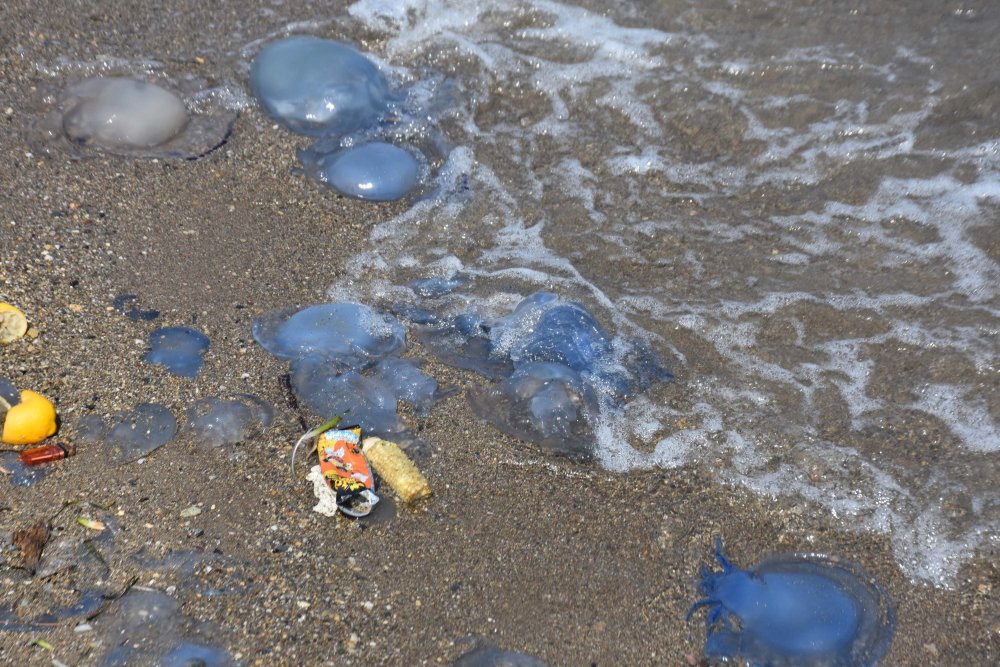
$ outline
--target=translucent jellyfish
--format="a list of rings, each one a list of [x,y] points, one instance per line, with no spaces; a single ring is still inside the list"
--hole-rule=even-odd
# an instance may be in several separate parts
[[[185,327],[166,327],[154,331],[149,335],[150,349],[145,358],[149,363],[165,365],[170,373],[180,376],[193,377],[197,374],[203,363],[202,355],[209,347],[210,342],[207,336],[193,329]]]
[[[119,312],[123,314],[131,321],[151,321],[160,315],[159,311],[154,309],[140,309],[136,304],[138,301],[138,295],[125,293],[116,296],[112,302],[112,307]]]
[[[590,421],[597,413],[598,405],[594,392],[578,373],[564,365],[552,363],[530,363],[516,370],[509,379],[491,387],[470,390],[468,396],[469,402],[476,414],[502,431],[521,439],[531,441],[556,452],[572,455],[588,455],[593,438]]]
[[[421,164],[409,151],[384,142],[376,141],[332,152],[325,152],[321,149],[311,148],[300,152],[300,158],[308,173],[321,182],[330,186],[341,194],[359,199],[378,202],[398,200],[410,193],[419,182],[421,174]]]
[[[71,619],[84,619],[94,616],[104,606],[108,604],[110,597],[97,590],[84,590],[75,603],[51,609],[36,617],[26,618],[16,612],[8,605],[0,605],[0,624],[6,632],[43,632],[50,629],[55,623]]]
[[[360,425],[367,432],[386,437],[402,434],[406,429],[405,425],[396,413],[397,397],[394,388],[388,383],[355,371],[342,372],[338,366],[321,357],[312,356],[296,360],[291,367],[291,384],[296,397],[313,411],[325,417],[341,415],[350,423]]]
[[[74,425],[77,440],[81,442],[90,443],[100,442],[104,439],[108,429],[102,418],[98,415],[86,415],[78,418]]]
[[[490,321],[471,314],[457,316],[448,326],[422,330],[420,339],[447,363],[476,371],[490,378],[509,376],[510,372],[504,370],[538,362],[558,363],[585,374],[594,372],[611,364],[612,347],[610,338],[593,316],[579,304],[560,301],[554,293],[538,292],[524,299],[509,316]]]
[[[349,303],[335,303],[310,306],[301,310],[287,309],[267,312],[255,320],[252,332],[255,340],[271,354],[284,359],[293,359],[308,355],[320,355],[344,369],[366,366],[391,353],[403,349],[405,342],[405,330],[395,318],[380,314],[364,305]]]
[[[435,322],[431,325],[417,328],[416,335],[419,341],[444,363],[460,368],[473,371],[489,379],[502,379],[510,376],[513,371],[513,366],[508,356],[495,352],[493,341],[490,336],[491,326],[489,322],[474,314],[461,314],[444,323]]]
[[[310,135],[345,134],[374,125],[387,110],[392,99],[387,82],[374,64],[357,51],[340,43],[311,36],[299,35],[280,40],[269,45],[256,57],[251,67],[250,82],[253,93],[268,114],[293,131]]]
[[[130,462],[146,455],[170,441],[177,429],[176,420],[165,406],[153,403],[138,404],[131,412],[120,416],[105,436],[105,441],[111,450],[111,459],[118,463]]]
[[[398,317],[407,320],[413,324],[424,325],[439,324],[438,316],[430,310],[416,305],[404,303],[394,303],[389,306],[389,310]]]
[[[166,594],[152,589],[136,587],[108,607],[106,611],[93,621],[96,632],[111,649],[95,663],[103,667],[123,667],[127,665],[157,665],[174,667],[200,665],[206,667],[226,667],[236,664],[233,658],[225,649],[212,645],[211,639],[220,633],[210,624],[197,622],[181,613],[179,602]]]
[[[181,641],[172,649],[165,653],[159,663],[160,667],[227,667],[233,664],[230,654],[225,649],[187,641]]]
[[[187,428],[199,442],[214,447],[246,441],[264,431],[273,421],[274,412],[272,407],[257,397],[246,394],[241,394],[231,400],[214,397],[199,399],[187,412]]]
[[[419,414],[426,415],[438,397],[438,386],[436,380],[420,370],[417,362],[394,357],[390,357],[379,362],[372,372],[375,380],[389,387],[398,400],[403,400],[413,406]]]
[[[12,382],[8,378],[0,376],[0,400],[4,401],[9,406],[13,406],[20,402],[20,393]]]
[[[45,125],[59,124],[58,132],[72,145],[80,148],[135,157],[173,157],[194,158],[204,155],[225,142],[230,133],[237,114],[235,110],[218,104],[202,104],[196,111],[178,94],[155,83],[128,77],[97,77],[84,80],[68,87],[62,94],[56,111],[45,121]],[[54,136],[56,130],[49,127],[48,132]]]
[[[7,478],[12,486],[31,486],[43,479],[54,470],[54,466],[48,465],[37,465],[31,466],[25,465],[19,456],[18,452],[6,451],[8,452],[0,452],[0,468],[4,469],[0,473],[0,479]]]
[[[576,455],[587,454],[593,442],[593,430],[597,416],[614,414],[634,391],[643,390],[672,376],[642,342],[613,341],[598,321],[580,304],[560,300],[554,293],[538,292],[523,299],[509,316],[487,320],[471,312],[453,317],[450,321],[417,328],[417,337],[431,352],[445,363],[477,372],[500,383],[494,386],[470,391],[467,397],[476,413],[504,432],[560,452]]]
[[[506,350],[515,366],[533,362],[550,362],[562,364],[578,372],[594,371],[596,365],[611,354],[611,343],[609,337],[593,316],[580,305],[572,302],[562,302],[552,293],[540,292],[530,296],[520,303],[512,314],[493,329],[491,335],[499,349]]]
[[[176,95],[156,85],[133,78],[91,78],[79,84],[74,91],[80,98],[79,103],[63,116],[64,131],[71,140],[82,144],[93,143],[110,147],[148,148],[160,145],[178,135],[188,121],[187,110],[182,100]]]
[[[702,607],[708,607],[705,650],[706,657],[725,661],[738,660],[777,667],[845,667],[876,665],[887,653],[894,633],[895,619],[893,607],[882,588],[855,563],[817,554],[792,554],[772,557],[750,570],[737,569],[721,552],[721,541],[716,543],[716,557],[722,567],[722,572],[702,571],[701,591],[707,596],[692,607],[691,613]]]
[[[495,647],[489,646],[475,649],[462,655],[453,663],[453,667],[546,667],[545,663],[533,656],[518,652],[501,650]]]

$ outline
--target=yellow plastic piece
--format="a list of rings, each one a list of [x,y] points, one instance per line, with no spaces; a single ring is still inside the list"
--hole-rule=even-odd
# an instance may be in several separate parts
[[[380,439],[376,437],[368,437],[363,440],[363,452],[374,469],[393,489],[405,503],[410,503],[431,495],[431,489],[426,479],[416,466],[399,447],[396,443]]]
[[[56,433],[56,412],[52,403],[44,396],[36,392],[24,389],[20,394],[20,402],[10,408],[7,412],[0,438],[4,443],[19,446],[34,444]]]
[[[10,304],[0,302],[0,344],[8,344],[24,336],[28,328],[27,320],[23,312]]]

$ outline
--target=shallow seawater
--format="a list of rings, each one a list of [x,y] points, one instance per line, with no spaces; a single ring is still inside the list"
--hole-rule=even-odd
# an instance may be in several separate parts
[[[428,322],[472,312],[482,320],[506,316],[526,296],[542,290],[583,305],[604,328],[611,346],[639,339],[676,375],[674,382],[640,392],[595,418],[594,451],[598,463],[615,472],[705,462],[720,480],[798,504],[803,499],[849,528],[889,535],[900,565],[911,578],[947,586],[974,551],[997,546],[1000,504],[995,482],[1000,469],[1000,310],[996,215],[1000,207],[1000,121],[992,72],[964,55],[971,36],[989,34],[997,17],[935,16],[939,40],[928,41],[920,19],[885,24],[891,17],[784,3],[755,11],[723,3],[621,3],[596,9],[544,1],[387,3],[365,0],[350,5],[340,23],[373,45],[371,55],[399,80],[417,81],[431,68],[446,75],[449,111],[437,120],[443,157],[423,197],[398,216],[375,226],[351,266],[379,266],[377,277],[363,283],[346,276],[329,288],[331,300],[361,302]],[[458,275],[469,282],[420,295],[408,286],[415,280]]]

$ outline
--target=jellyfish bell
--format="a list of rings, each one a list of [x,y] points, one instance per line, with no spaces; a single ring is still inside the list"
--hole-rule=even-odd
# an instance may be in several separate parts
[[[321,182],[328,185],[341,194],[363,200],[380,202],[398,200],[406,196],[418,185],[421,175],[421,164],[409,151],[386,142],[374,141],[353,147],[328,153],[317,149],[308,149],[301,152],[300,158],[309,173]]]
[[[350,47],[335,41],[306,35],[297,35],[271,43],[253,60],[250,73],[250,84],[254,95],[268,114],[292,131],[313,136],[346,134],[375,124],[393,99],[387,82],[376,66],[362,54]]]
[[[170,77],[162,73],[155,75],[137,74],[124,70],[105,76],[95,76],[92,68],[83,73],[86,78],[54,81],[41,86],[35,118],[26,125],[26,139],[33,151],[55,157],[64,155],[76,159],[107,155],[135,158],[195,159],[205,156],[225,143],[232,131],[239,112],[246,104],[245,97],[234,83],[223,81],[213,83],[190,76]]]
[[[188,112],[181,98],[158,85],[130,78],[118,77],[99,77],[84,80],[69,91],[79,101],[63,115],[63,130],[70,140],[79,144],[91,144],[108,148],[150,148],[161,145],[179,135],[188,123]]]

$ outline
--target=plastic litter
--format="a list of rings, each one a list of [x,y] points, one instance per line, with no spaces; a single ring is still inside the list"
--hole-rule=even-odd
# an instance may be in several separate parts
[[[391,487],[404,502],[411,503],[431,495],[432,491],[428,482],[421,472],[397,444],[375,437],[367,437],[362,444],[362,450],[379,476]]]
[[[319,459],[320,470],[331,489],[336,493],[338,509],[345,514],[354,517],[362,517],[367,515],[380,500],[374,492],[374,477],[362,451],[360,441],[361,427],[350,427],[343,429],[330,429],[321,434],[317,441],[317,452]]]
[[[314,485],[314,493],[320,501],[313,510],[331,517],[338,511],[356,518],[367,516],[379,501],[379,497],[374,493],[375,481],[367,460],[361,450],[361,427],[355,426],[340,429],[336,428],[342,418],[338,416],[303,435],[292,449],[291,461],[293,474],[295,456],[299,447],[308,440],[316,437],[316,448],[319,464],[313,467],[307,478]]]
[[[55,443],[50,445],[45,445],[21,451],[20,458],[25,465],[37,465],[45,463],[59,460],[76,455],[76,447],[72,444]]]

